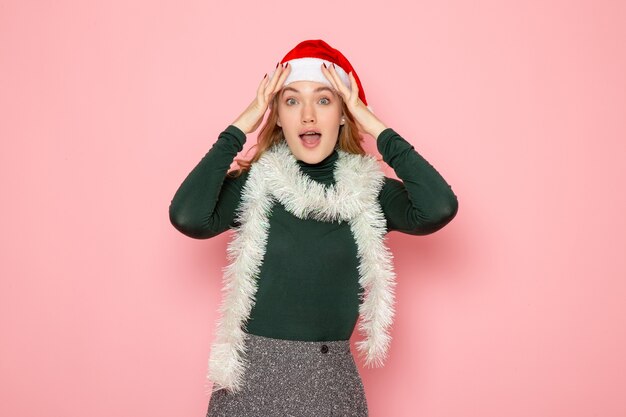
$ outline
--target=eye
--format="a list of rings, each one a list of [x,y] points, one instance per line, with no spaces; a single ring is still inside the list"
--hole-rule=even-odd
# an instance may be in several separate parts
[[[326,103],[324,104],[330,104],[330,100],[327,98],[323,98],[320,100],[326,100]]]
[[[291,105],[290,102],[291,100],[295,100],[296,99],[290,98],[286,100],[287,105]]]

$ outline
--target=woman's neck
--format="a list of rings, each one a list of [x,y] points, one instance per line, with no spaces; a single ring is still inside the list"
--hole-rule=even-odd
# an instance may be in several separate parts
[[[328,156],[318,163],[308,163],[301,160],[296,160],[296,161],[303,173],[307,174],[308,176],[317,181],[326,184],[334,183],[334,171],[335,163],[338,158],[338,153],[335,148]]]

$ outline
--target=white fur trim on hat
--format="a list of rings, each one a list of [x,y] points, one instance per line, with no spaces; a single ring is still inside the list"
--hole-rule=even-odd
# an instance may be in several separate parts
[[[288,61],[291,70],[283,85],[285,86],[297,81],[311,81],[323,83],[331,87],[332,85],[324,75],[321,69],[322,63],[325,63],[328,68],[333,62],[317,58],[299,58]],[[351,89],[349,77],[345,70],[336,64],[335,69],[340,78],[347,87]],[[269,78],[271,78],[276,69],[270,73]]]

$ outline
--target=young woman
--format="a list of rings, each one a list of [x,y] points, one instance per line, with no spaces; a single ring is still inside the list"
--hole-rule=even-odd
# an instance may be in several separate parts
[[[210,238],[232,228],[235,234],[227,249],[229,264],[224,270],[224,299],[209,362],[209,379],[214,385],[206,416],[367,416],[368,409],[363,386],[350,346],[350,339],[358,319],[364,339],[355,344],[368,366],[383,366],[391,339],[389,333],[394,315],[394,275],[391,255],[383,239],[392,230],[414,235],[428,235],[446,226],[458,212],[457,198],[445,180],[406,140],[376,117],[368,106],[360,80],[345,56],[322,40],[308,40],[296,45],[259,84],[256,97],[243,113],[220,134],[217,141],[179,187],[170,205],[170,221],[180,232],[197,239]],[[242,149],[248,134],[258,129],[269,107],[268,119],[258,134],[256,155],[249,161],[237,160],[240,169],[227,172],[236,156]],[[402,181],[386,177],[375,158],[364,152],[360,132],[373,137],[384,161],[390,165]]]

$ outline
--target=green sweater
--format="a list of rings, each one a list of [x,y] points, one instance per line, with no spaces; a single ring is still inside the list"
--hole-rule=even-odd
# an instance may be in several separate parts
[[[269,217],[270,224],[264,261],[259,272],[256,299],[245,329],[249,333],[272,338],[311,341],[348,340],[357,323],[361,289],[359,283],[357,247],[348,222],[322,222],[310,219],[299,219],[287,211],[282,204],[276,202]],[[441,229],[455,217],[458,209],[457,198],[443,177],[405,140],[391,128],[386,128],[376,139],[377,147],[385,162],[391,166],[401,181],[387,177],[378,198],[387,221],[387,232],[396,231],[412,235],[426,235]],[[204,239],[214,237],[237,225],[235,214],[248,171],[235,179],[228,170],[237,154],[241,151],[246,140],[245,133],[231,124],[220,135],[210,150],[184,180],[175,194],[169,208],[170,221],[177,230],[191,238]],[[339,154],[335,151],[316,165],[297,160],[302,171],[316,181],[327,185],[334,184],[333,170]]]

